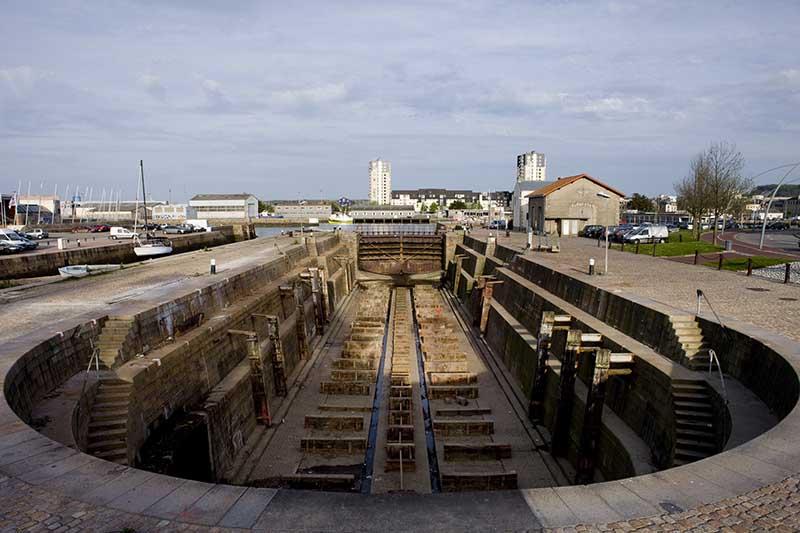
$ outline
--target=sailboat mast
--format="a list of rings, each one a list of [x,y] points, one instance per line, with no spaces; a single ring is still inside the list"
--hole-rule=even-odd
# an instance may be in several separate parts
[[[145,233],[149,232],[148,221],[147,216],[146,195],[144,175],[143,164],[143,160],[140,160],[140,172],[142,184],[143,201],[144,209]]]

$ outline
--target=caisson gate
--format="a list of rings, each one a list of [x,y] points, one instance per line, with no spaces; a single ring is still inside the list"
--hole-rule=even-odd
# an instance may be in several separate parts
[[[45,322],[44,328],[20,327],[0,348],[4,395],[0,407],[0,524],[13,528],[55,524],[88,530],[130,529],[141,531],[190,525],[208,529],[429,530],[531,529],[582,525],[603,528],[772,527],[794,516],[798,448],[796,434],[798,339],[737,317],[735,306],[715,316],[672,301],[644,296],[633,273],[639,268],[662,269],[664,295],[671,291],[670,278],[703,285],[714,300],[716,287],[741,281],[734,273],[719,272],[712,282],[691,266],[638,257],[620,269],[619,278],[590,276],[580,269],[582,241],[563,242],[561,255],[524,250],[524,238],[450,232],[438,227],[387,227],[257,240],[223,246],[215,275],[207,270],[208,255],[199,252],[43,291],[33,290],[4,298],[0,311]],[[748,286],[777,291],[770,281],[748,280]],[[80,305],[81,294],[92,294],[92,304]],[[71,300],[77,312],[64,313]]]

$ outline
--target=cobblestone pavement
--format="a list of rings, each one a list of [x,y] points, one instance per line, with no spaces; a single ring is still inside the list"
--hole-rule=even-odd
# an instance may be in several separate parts
[[[800,341],[800,288],[795,284],[786,285],[778,282],[746,276],[741,273],[685,264],[649,256],[609,250],[609,274],[588,277],[588,258],[595,257],[598,272],[603,272],[603,247],[597,248],[597,241],[581,238],[565,238],[560,241],[561,253],[527,252],[525,256],[547,266],[557,268],[573,276],[610,291],[626,292],[690,312],[694,312],[697,304],[696,289],[702,289],[724,322],[725,317],[743,321]],[[502,234],[498,237],[498,245],[525,246],[526,234],[513,232],[509,238]],[[483,239],[487,233],[484,229],[471,232],[472,237]],[[702,310],[708,313],[708,307],[704,302]]]
[[[776,266],[767,267],[753,270],[753,275],[776,281],[782,282],[785,278],[785,265],[774,265]],[[790,268],[790,283],[800,283],[800,262],[792,262]]]
[[[783,481],[740,496],[690,510],[605,524],[548,529],[553,532],[578,532],[683,531],[741,533],[754,531],[791,532],[800,530],[800,478],[790,477]],[[0,499],[4,503],[0,509],[0,533],[23,531],[38,532],[127,532],[131,533],[181,531],[237,532],[245,530],[188,524],[99,507],[56,495],[14,479],[0,477]],[[331,530],[347,530],[348,526],[331,520]],[[421,524],[408,524],[407,531],[417,531]],[[357,524],[350,524],[353,530],[360,529]]]

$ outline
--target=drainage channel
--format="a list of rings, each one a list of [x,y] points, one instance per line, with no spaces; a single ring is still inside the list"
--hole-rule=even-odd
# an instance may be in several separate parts
[[[396,297],[395,291],[393,288],[389,298],[385,320],[384,333],[380,359],[375,386],[374,397],[370,421],[365,459],[362,471],[360,492],[364,494],[369,494],[371,493],[378,428],[383,386],[383,377],[391,319],[393,312],[393,308]]]
[[[419,372],[419,382],[421,397],[421,405],[423,414],[427,453],[429,466],[431,485],[431,492],[436,493],[441,492],[441,482],[436,450],[435,439],[426,382],[426,377],[417,316],[414,294],[412,288],[411,293],[412,320]]]

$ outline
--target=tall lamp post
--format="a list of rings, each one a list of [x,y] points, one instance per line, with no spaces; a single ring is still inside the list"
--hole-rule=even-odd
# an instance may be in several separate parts
[[[606,225],[604,230],[605,236],[604,266],[603,274],[607,276],[608,270],[608,254],[609,244],[608,225]],[[605,204],[607,205],[610,198],[608,194],[601,192],[596,192],[597,197],[605,199]]]
[[[763,247],[765,236],[765,231],[769,212],[774,199],[779,189],[788,176],[799,166],[800,166],[800,162],[797,163],[793,163],[785,166],[791,166],[791,168],[786,172],[777,185],[773,192],[771,196],[764,214],[764,219],[762,225],[759,247],[760,251]]]

